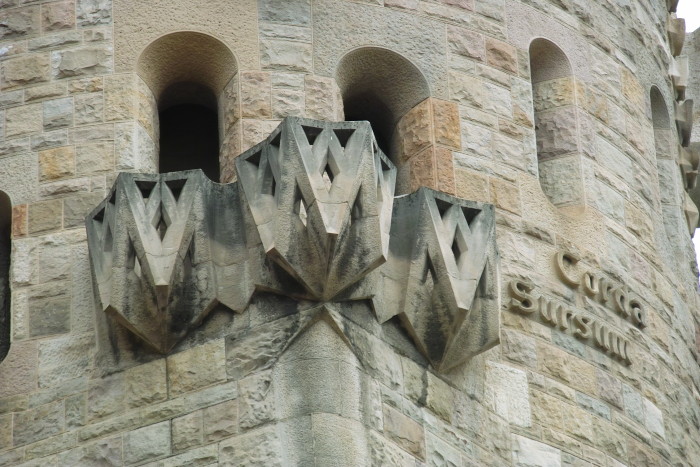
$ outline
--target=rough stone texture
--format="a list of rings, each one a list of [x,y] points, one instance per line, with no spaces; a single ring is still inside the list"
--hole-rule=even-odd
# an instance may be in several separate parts
[[[693,210],[685,195],[696,179],[698,129],[687,101],[700,99],[700,34],[685,35],[673,1],[525,0],[238,0],[235,8],[223,1],[153,0],[0,0],[0,188],[12,201],[11,304],[0,304],[0,320],[11,319],[12,344],[0,367],[0,465],[458,465],[682,466],[699,459],[697,273],[687,223]],[[232,56],[211,101],[218,99],[222,169],[226,181],[236,181],[235,157],[263,141],[287,115],[341,122],[358,98],[352,91],[374,90],[356,104],[376,129],[385,124],[383,148],[397,166],[397,193],[411,193],[424,184],[468,200],[496,204],[495,225],[501,268],[498,284],[501,344],[446,372],[437,372],[416,345],[415,324],[400,315],[379,325],[367,290],[343,289],[344,296],[363,298],[314,306],[287,267],[270,269],[278,281],[264,282],[245,310],[217,305],[181,339],[167,356],[159,355],[131,331],[98,309],[83,219],[106,196],[119,171],[158,172],[158,107],[164,104],[139,67],[139,55],[156,39],[181,31],[198,31]],[[630,366],[574,335],[572,331],[511,310],[509,285],[513,279],[532,281],[534,292],[618,329],[630,343]],[[635,327],[607,303],[561,281],[553,259],[561,250],[580,255],[581,262],[567,270],[579,278],[587,270],[640,297],[648,316],[646,328]],[[388,434],[399,431],[385,415],[391,409],[423,436],[416,454]],[[230,258],[212,249],[212,261],[244,263],[253,249],[240,248]],[[230,271],[229,284],[254,284],[255,269]],[[550,62],[533,60],[535,40],[551,41]],[[206,70],[218,70],[220,54],[191,53]],[[151,54],[149,64],[175,78],[185,62],[177,59],[170,69]],[[295,296],[268,294],[270,283],[298,289]],[[245,239],[258,235],[248,212],[246,221]],[[441,258],[453,254],[449,228]],[[379,102],[394,113],[384,121]],[[134,206],[146,206],[140,189]],[[286,200],[279,182],[276,203]],[[196,247],[180,257],[205,253]],[[154,450],[137,446],[145,438]]]

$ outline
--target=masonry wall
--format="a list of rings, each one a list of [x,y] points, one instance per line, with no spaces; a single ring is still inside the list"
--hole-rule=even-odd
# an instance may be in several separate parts
[[[281,0],[193,2],[157,0],[0,0],[0,187],[12,200],[11,348],[0,368],[0,465],[367,465],[700,465],[700,303],[694,254],[682,209],[683,185],[674,156],[657,158],[649,95],[655,85],[673,113],[675,97],[668,73],[671,56],[666,34],[667,4],[659,0],[616,2],[604,0]],[[241,315],[221,308],[166,357],[129,345],[109,354],[98,329],[83,217],[104,198],[118,171],[156,172],[158,148],[157,97],[138,67],[139,54],[157,38],[181,30],[211,35],[231,50],[236,62],[235,75],[219,96],[220,119],[227,135],[220,155],[227,182],[236,178],[228,161],[268,135],[287,114],[341,121],[344,101],[336,71],[346,53],[364,47],[388,48],[417,67],[430,95],[399,117],[393,150],[406,192],[423,185],[496,206],[502,301],[501,344],[446,374],[432,371],[397,321],[380,327],[367,303],[348,304],[338,312],[344,335],[328,320],[305,324],[294,305],[274,296],[261,296]],[[569,58],[573,79],[538,83],[538,92],[553,102],[577,102],[571,120],[561,119],[560,126],[575,126],[579,144],[575,166],[550,171],[547,182],[563,199],[575,181],[578,202],[554,206],[540,185],[528,49],[535,38],[549,39]],[[541,293],[609,322],[630,342],[629,365],[555,327],[512,311],[508,286],[513,279],[531,280]],[[639,296],[648,314],[643,330],[561,281],[553,259],[562,250],[581,257],[577,272],[592,270]],[[672,131],[665,146],[672,155],[680,142]],[[542,132],[550,147],[558,145],[559,132]]]

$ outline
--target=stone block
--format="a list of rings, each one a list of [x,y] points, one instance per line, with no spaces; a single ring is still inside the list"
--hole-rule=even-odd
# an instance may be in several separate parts
[[[27,223],[28,217],[28,210],[26,204],[19,205],[13,206],[12,217],[12,237],[15,238],[26,236],[28,232],[28,227]]]
[[[25,90],[25,102],[29,102],[51,98],[59,97],[66,94],[67,88],[64,83],[51,83],[32,87]]]
[[[87,412],[88,418],[91,422],[124,412],[125,406],[124,373],[117,373],[90,381],[87,398]]]
[[[490,202],[489,187],[489,183],[488,178],[474,172],[455,168],[455,192],[456,196],[465,199],[484,202]]]
[[[99,25],[110,24],[112,20],[112,0],[77,0],[76,10],[77,16],[77,22],[79,26],[86,27]]]
[[[573,153],[578,151],[578,141],[576,113],[574,107],[564,107],[544,112],[540,112],[536,114],[535,128],[537,141],[537,153],[539,158],[548,158]]]
[[[263,0],[259,3],[258,10],[258,16],[261,21],[288,24],[298,26],[311,26],[311,0]]]
[[[28,215],[28,228],[31,235],[60,229],[62,225],[63,204],[61,199],[56,200],[42,201],[29,204]]]
[[[234,467],[247,465],[252,466],[259,465],[269,467],[280,467],[283,465],[282,460],[282,444],[274,426],[266,426],[266,427],[243,434],[226,440],[219,443],[219,465],[222,466]]]
[[[573,155],[539,161],[539,176],[540,184],[544,193],[555,206],[572,205],[583,204],[583,189],[581,167],[581,161],[579,155]]]
[[[422,460],[425,460],[425,435],[423,427],[413,420],[388,405],[384,405],[383,411],[384,419],[384,431],[386,436],[408,452]]]
[[[463,28],[447,25],[447,38],[450,51],[455,54],[471,59],[482,61],[486,61],[486,52],[484,38],[481,34]]]
[[[39,152],[39,173],[41,181],[49,181],[63,178],[73,176],[75,172],[75,152],[73,146],[65,146]]]
[[[240,74],[241,96],[241,109],[243,118],[270,118],[272,114],[271,101],[271,89],[270,74],[265,72],[244,72]]]
[[[40,16],[40,8],[37,6],[26,7],[13,9],[5,9],[0,15],[0,40],[17,39],[37,34],[40,32],[40,27],[41,23]]]
[[[511,44],[488,37],[485,40],[486,60],[488,64],[512,73],[517,73],[518,70],[516,49]]]
[[[167,357],[167,363],[170,397],[188,392],[226,380],[224,340],[216,340]]]
[[[2,363],[2,368],[3,376],[0,380],[0,400],[5,400],[13,396],[23,394],[29,394],[37,389],[37,346],[36,341],[12,342],[9,352]]]
[[[183,416],[172,419],[172,448],[174,452],[180,452],[188,450],[203,443],[203,424],[202,411],[199,410]]]
[[[528,380],[525,372],[509,366],[496,363],[487,363],[486,384],[487,391],[485,402],[491,407],[493,411],[513,425],[521,427],[530,427],[531,423]]]
[[[95,75],[107,73],[111,71],[112,65],[112,54],[111,49],[104,47],[86,47],[82,48],[52,52],[51,60],[53,77],[57,79]]]
[[[221,440],[235,435],[238,431],[238,400],[228,401],[205,408],[202,412],[204,442],[208,443]]]
[[[28,319],[29,325],[29,333],[30,337],[34,337],[65,333],[70,331],[70,298],[54,298],[34,301],[30,301],[29,315]]]
[[[104,102],[102,94],[97,92],[86,94],[76,95],[74,98],[74,120],[75,126],[102,122],[104,118]]]
[[[90,466],[103,466],[107,467],[123,465],[122,458],[122,440],[121,436],[117,436],[98,441],[96,443],[80,446],[60,454],[57,459],[57,465]]]
[[[518,435],[513,434],[512,437],[512,457],[513,465],[517,467],[532,467],[537,466],[558,467],[562,465],[561,460],[561,451],[558,449],[543,443]]]
[[[283,70],[305,72],[312,72],[312,44],[308,43],[266,39],[261,42],[261,66],[267,70]]]
[[[430,99],[432,107],[433,119],[433,124],[435,143],[449,147],[457,150],[461,150],[461,134],[459,109],[456,103],[438,99]]]
[[[414,107],[398,122],[396,131],[400,144],[400,148],[399,157],[397,163],[402,164],[418,154],[430,145],[433,140],[432,136],[431,105],[431,100],[427,99],[418,104]]]
[[[67,228],[82,227],[85,222],[85,218],[103,198],[102,193],[87,193],[69,197],[64,199],[64,227]]]
[[[33,133],[37,133],[42,131],[42,108],[41,104],[32,104],[23,106],[11,108],[6,110],[5,134],[7,138]]]
[[[333,81],[330,79],[312,75],[306,75],[304,80],[305,96],[305,117],[326,120],[336,120],[337,104],[334,97],[335,93]]]
[[[125,402],[128,407],[140,407],[167,399],[167,386],[166,363],[165,359],[160,359],[152,362],[133,367],[125,372],[125,392],[126,390]]]
[[[170,455],[171,451],[170,420],[141,428],[128,432],[123,435],[123,442],[124,462],[127,464],[141,463],[147,461]]]
[[[48,3],[42,4],[42,28],[44,32],[50,32],[74,28],[76,23],[75,14],[75,1],[59,1],[61,2]]]
[[[43,103],[43,120],[44,130],[50,130],[70,126],[73,124],[73,99],[69,97],[66,98],[50,100]]]
[[[645,425],[650,432],[659,436],[660,438],[665,439],[665,433],[663,413],[659,407],[650,400],[645,398],[644,401],[645,421]]]
[[[518,185],[492,176],[489,181],[490,187],[489,191],[491,198],[491,202],[499,208],[517,214],[521,214],[521,201],[520,190]]]
[[[50,74],[49,56],[46,54],[32,54],[10,59],[2,62],[1,66],[2,74],[2,89],[5,90],[16,87],[48,81]]]
[[[533,85],[533,102],[535,111],[540,112],[556,108],[570,106],[576,104],[575,95],[575,81],[571,76],[540,82]],[[598,104],[594,100],[586,107],[592,110],[599,108],[607,101],[603,98],[602,103]],[[586,95],[591,99],[596,96],[591,89]]]
[[[281,119],[288,116],[301,116],[304,114],[305,106],[305,97],[303,92],[290,89],[273,89],[271,98],[272,102],[272,110],[273,118],[277,118]]]
[[[114,144],[106,142],[99,142],[97,143],[78,145],[76,149],[75,157],[76,161],[76,171],[78,175],[91,174],[114,170]]]
[[[253,374],[239,381],[239,400],[238,404],[240,425],[241,429],[249,429],[270,421],[274,418],[274,394],[272,386],[272,372],[268,370]]]
[[[39,441],[59,433],[64,430],[65,420],[64,407],[64,403],[62,400],[17,413],[14,418],[13,441],[14,446],[21,446]]]

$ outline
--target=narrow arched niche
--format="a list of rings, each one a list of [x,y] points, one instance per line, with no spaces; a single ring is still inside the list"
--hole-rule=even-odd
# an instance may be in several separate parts
[[[138,74],[150,88],[157,102],[159,121],[159,173],[201,168],[210,179],[217,181],[228,178],[228,174],[222,173],[221,169],[231,157],[223,143],[230,141],[233,131],[233,119],[222,114],[232,106],[227,100],[234,100],[238,90],[234,78],[237,73],[237,64],[234,56],[227,46],[214,37],[196,32],[177,32],[160,37],[145,48],[138,61]]]
[[[570,62],[564,52],[556,45],[550,41],[540,38],[532,41],[529,51],[539,178],[540,183],[545,194],[554,205],[559,206],[579,205],[583,203],[583,187],[580,149],[579,145],[578,112],[576,104],[576,87]]]
[[[0,362],[6,357],[10,347],[11,309],[10,268],[11,262],[11,241],[12,219],[12,207],[10,197],[5,193],[0,190]]]
[[[392,51],[376,47],[363,47],[349,52],[340,60],[336,72],[336,80],[342,96],[345,120],[365,120],[370,121],[379,147],[396,162],[398,149],[392,143],[398,121],[418,104],[430,96],[430,90],[426,79],[417,67],[407,59]]]

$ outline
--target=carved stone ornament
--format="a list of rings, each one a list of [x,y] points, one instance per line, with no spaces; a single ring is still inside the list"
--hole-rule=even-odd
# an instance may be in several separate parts
[[[86,219],[93,278],[100,308],[157,351],[166,354],[219,303],[239,313],[245,310],[256,292],[274,293],[295,299],[320,303],[369,300],[380,323],[398,315],[418,348],[437,370],[448,369],[497,344],[499,321],[498,266],[493,205],[462,200],[425,188],[410,195],[394,197],[396,167],[379,149],[368,122],[326,122],[289,117],[265,140],[236,158],[238,182],[222,185],[210,181],[200,170],[156,175],[120,173],[109,195]]]

